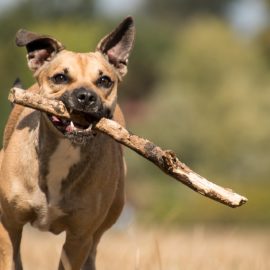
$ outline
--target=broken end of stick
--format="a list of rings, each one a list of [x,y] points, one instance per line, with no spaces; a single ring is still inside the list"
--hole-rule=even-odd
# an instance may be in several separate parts
[[[8,100],[12,103],[14,103],[15,98],[14,97],[15,90],[16,89],[12,88],[11,89],[8,96]]]
[[[221,188],[224,191],[220,190],[220,192],[213,192],[213,190],[209,192],[205,192],[205,190],[195,190],[202,195],[212,199],[231,208],[236,208],[241,206],[248,202],[248,199],[245,197],[241,195],[236,193],[231,190],[224,189],[222,187],[218,186],[218,190],[219,189]]]
[[[231,208],[236,208],[241,206],[247,203],[248,201],[248,199],[246,197],[242,196],[241,196],[238,201],[229,205]]]
[[[225,190],[229,193],[223,195],[222,197],[219,196],[220,194],[215,194],[213,197],[213,199],[225,205],[230,207],[231,208],[236,208],[241,206],[247,203],[248,201],[249,200],[245,197],[232,191],[233,190]],[[203,193],[204,196],[209,197],[208,195],[204,195]],[[219,195],[217,196],[215,195]]]
[[[249,200],[245,197],[239,194],[234,192],[233,190],[229,188],[225,188],[226,191],[232,195],[230,195],[231,199],[230,201],[225,200],[227,201],[223,202],[230,207],[232,208],[236,208],[241,206],[247,203],[248,201]]]

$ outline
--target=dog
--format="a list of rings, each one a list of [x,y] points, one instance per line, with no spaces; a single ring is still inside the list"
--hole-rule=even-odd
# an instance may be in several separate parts
[[[121,213],[124,203],[124,191],[125,163],[121,146],[111,138],[92,129],[96,122],[103,117],[110,118],[124,125],[124,118],[117,102],[117,87],[127,72],[128,59],[134,43],[135,29],[133,17],[127,17],[110,33],[99,42],[95,52],[79,53],[66,50],[62,44],[52,37],[23,30],[19,30],[16,35],[16,45],[26,47],[28,66],[33,73],[37,83],[25,91],[38,93],[45,97],[63,101],[71,116],[71,120],[67,120],[31,109],[15,105],[9,117],[4,133],[3,148],[0,153],[0,192],[1,212],[0,235],[0,270],[19,269],[23,269],[19,252],[23,226],[28,223],[41,230],[58,234],[65,231],[66,237],[59,264],[60,270],[94,270],[97,247],[102,234],[114,224]]]

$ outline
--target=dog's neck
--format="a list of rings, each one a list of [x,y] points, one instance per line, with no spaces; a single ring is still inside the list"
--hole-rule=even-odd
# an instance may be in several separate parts
[[[97,145],[101,145],[100,140],[106,140],[104,135],[99,134],[94,138],[85,142],[85,144],[79,145],[72,142],[69,139],[62,136],[52,127],[44,115],[40,112],[40,118],[37,135],[37,143],[36,147],[40,170],[40,175],[39,180],[41,188],[50,197],[49,200],[53,203],[57,203],[59,193],[62,181],[68,182],[71,174],[79,174],[84,167],[84,163],[95,158],[95,155],[100,154],[101,149],[97,149]]]
[[[42,152],[46,151],[47,148],[51,148],[53,146],[51,145],[56,145],[62,141],[65,141],[70,143],[73,147],[78,148],[85,148],[92,144],[96,142],[96,137],[92,136],[87,137],[83,138],[78,138],[77,141],[72,141],[74,140],[70,139],[62,134],[54,127],[52,125],[48,119],[47,116],[42,113],[40,113],[39,123],[38,130],[38,149]],[[96,136],[99,137],[101,136]]]

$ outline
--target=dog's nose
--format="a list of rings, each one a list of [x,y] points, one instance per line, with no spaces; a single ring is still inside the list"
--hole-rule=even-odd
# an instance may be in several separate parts
[[[83,88],[81,88],[76,91],[76,97],[80,105],[87,106],[95,104],[97,100],[97,96],[95,92],[87,90]]]

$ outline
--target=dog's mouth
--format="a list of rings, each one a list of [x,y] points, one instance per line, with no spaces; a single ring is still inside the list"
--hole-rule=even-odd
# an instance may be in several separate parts
[[[81,142],[83,139],[83,142],[87,139],[93,138],[96,134],[96,133],[93,128],[100,118],[93,114],[78,112],[80,111],[72,111],[71,115],[71,119],[60,118],[60,117],[53,115],[47,114],[48,118],[55,128],[65,136],[77,143],[83,143]]]

